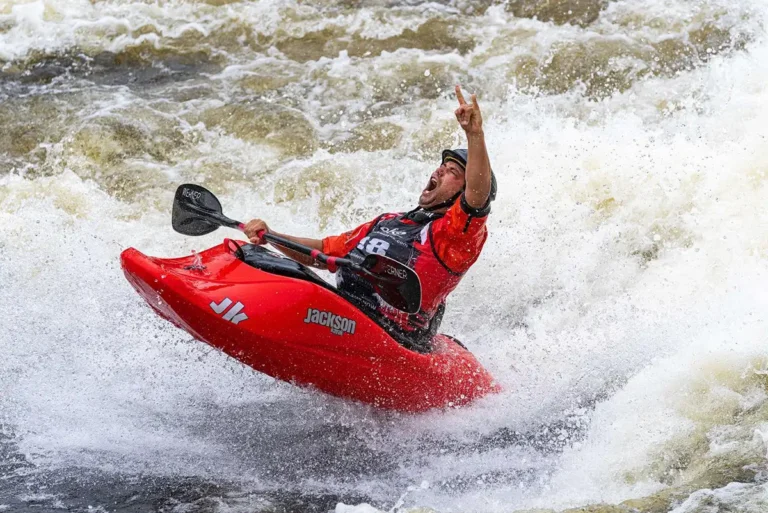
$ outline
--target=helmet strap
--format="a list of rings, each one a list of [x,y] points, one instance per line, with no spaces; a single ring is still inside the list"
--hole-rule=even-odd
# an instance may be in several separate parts
[[[432,206],[428,208],[421,208],[428,212],[433,212],[433,211],[452,206],[455,202],[461,195],[464,191],[464,187],[454,195],[454,196],[443,202],[437,205]]]

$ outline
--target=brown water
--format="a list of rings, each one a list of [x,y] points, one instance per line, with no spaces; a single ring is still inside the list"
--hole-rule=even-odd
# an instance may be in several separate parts
[[[377,0],[259,1],[0,1],[0,352],[0,511],[252,512],[257,511],[368,513],[372,511],[511,512],[518,510],[699,513],[768,511],[766,347],[768,295],[768,199],[766,6],[756,0],[646,1],[558,0],[421,2]],[[224,232],[192,240],[170,231],[168,209],[176,185],[190,180],[214,190],[234,218],[264,217],[275,230],[314,236],[339,232],[383,212],[410,209],[444,148],[462,144],[453,114],[455,83],[479,95],[491,157],[500,187],[484,255],[451,298],[444,328],[460,337],[501,382],[506,392],[468,408],[413,417],[387,414],[273,381],[203,347],[149,313],[123,279],[118,262],[119,250],[133,245],[152,255],[177,256],[218,243]]]

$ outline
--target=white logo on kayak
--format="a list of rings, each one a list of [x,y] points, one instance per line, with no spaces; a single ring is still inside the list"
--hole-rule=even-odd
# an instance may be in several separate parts
[[[331,312],[317,310],[315,309],[309,308],[307,312],[307,316],[304,320],[305,323],[311,323],[329,327],[332,334],[339,335],[343,335],[344,333],[353,334],[355,333],[356,323],[355,321],[342,317]]]
[[[217,314],[223,314],[223,319],[236,324],[248,319],[247,315],[244,313],[240,313],[244,306],[242,303],[238,302],[233,306],[229,308],[233,301],[227,297],[219,303],[211,302],[210,305],[211,309]]]

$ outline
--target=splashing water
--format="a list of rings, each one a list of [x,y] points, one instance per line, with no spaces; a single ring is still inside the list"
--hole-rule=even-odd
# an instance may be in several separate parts
[[[763,3],[754,1],[469,2],[227,1],[12,1],[0,3],[0,425],[0,510],[141,511],[415,511],[507,512],[535,508],[557,511],[590,504],[594,511],[765,512],[768,447],[768,152],[764,128],[768,119],[768,44]],[[176,184],[193,180],[213,190],[236,218],[264,217],[278,231],[309,236],[337,233],[379,213],[411,208],[441,149],[461,143],[450,94],[456,81],[477,92],[484,112],[487,138],[500,192],[489,221],[490,237],[483,255],[450,299],[443,329],[461,339],[504,386],[504,392],[466,408],[411,416],[383,412],[271,380],[191,339],[147,310],[121,275],[118,253],[130,245],[156,256],[181,256],[220,242],[223,232],[192,239],[171,232],[168,212]]]

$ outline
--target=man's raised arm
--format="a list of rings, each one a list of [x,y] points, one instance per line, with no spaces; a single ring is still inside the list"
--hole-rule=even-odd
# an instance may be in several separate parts
[[[491,190],[491,168],[485,142],[480,109],[475,93],[471,95],[471,104],[465,101],[460,86],[456,85],[455,90],[459,103],[459,107],[455,112],[458,121],[467,136],[468,144],[468,154],[465,178],[466,182],[465,196],[468,205],[473,208],[480,209],[486,206]]]

